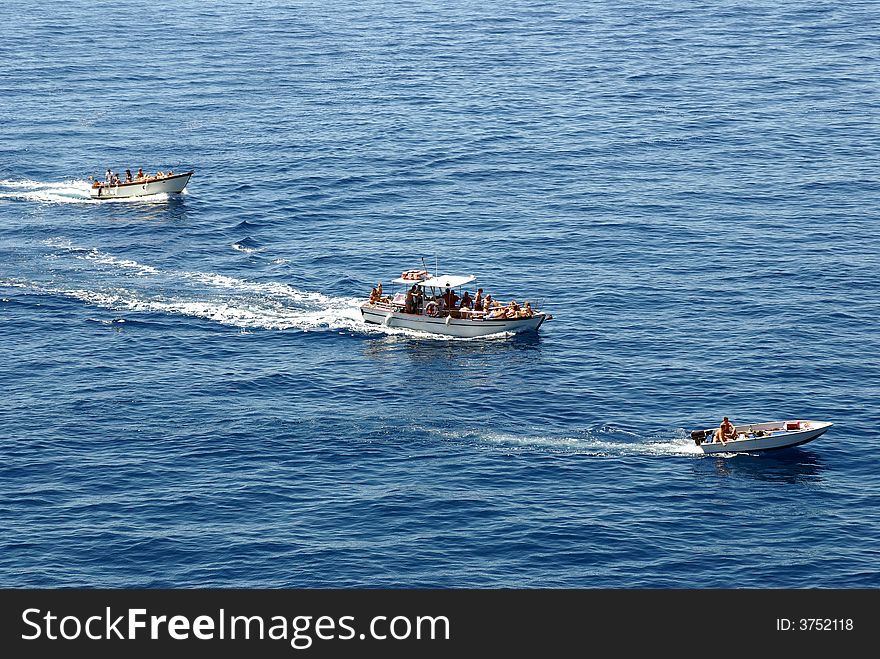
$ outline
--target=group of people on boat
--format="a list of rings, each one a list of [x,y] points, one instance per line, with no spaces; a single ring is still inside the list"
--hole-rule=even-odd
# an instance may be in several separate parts
[[[478,288],[475,296],[471,297],[469,291],[465,291],[460,298],[451,288],[447,288],[441,297],[444,309],[457,310],[463,316],[482,315],[486,318],[507,318],[511,319],[518,318],[530,318],[534,315],[530,302],[526,301],[521,307],[514,299],[505,305],[492,298],[491,294],[483,295],[483,288]]]
[[[370,303],[378,303],[380,302],[389,303],[391,302],[390,298],[383,296],[382,282],[378,282],[377,286],[372,288],[369,298]]]
[[[480,317],[488,319],[517,319],[530,318],[535,314],[528,300],[521,306],[513,299],[506,306],[492,298],[491,294],[483,295],[483,289],[479,288],[473,298],[467,290],[460,297],[452,288],[448,288],[440,295],[428,296],[423,287],[414,283],[406,293],[403,302],[403,309],[406,313],[415,314],[425,313],[436,317],[451,315],[464,318],[473,317]],[[383,296],[381,281],[377,286],[372,288],[369,299],[370,303],[392,303],[391,299]]]
[[[137,173],[133,175],[130,169],[125,169],[124,179],[120,177],[119,173],[115,172],[108,168],[105,174],[105,179],[103,182],[90,176],[87,180],[92,181],[92,187],[113,186],[117,186],[124,183],[147,182],[154,181],[173,176],[173,171],[169,170],[167,173],[160,170],[154,175],[144,173],[142,168],[138,168]]]

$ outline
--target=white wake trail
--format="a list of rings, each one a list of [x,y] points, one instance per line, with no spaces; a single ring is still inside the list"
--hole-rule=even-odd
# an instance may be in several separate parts
[[[702,455],[702,451],[688,439],[679,436],[666,438],[655,438],[649,439],[631,432],[620,430],[592,429],[579,436],[554,436],[529,430],[519,434],[511,432],[473,430],[451,431],[424,428],[426,432],[440,434],[443,438],[457,441],[472,441],[489,446],[493,446],[513,451],[536,450],[557,453],[566,453],[596,457],[623,456],[642,456],[646,455],[667,456]]]
[[[136,197],[102,200],[92,199],[89,194],[90,185],[87,181],[79,180],[70,180],[58,182],[46,182],[30,180],[7,180],[0,180],[0,199],[4,199],[45,203],[103,204],[108,202],[115,203],[155,203],[167,201],[169,197],[167,194],[158,194],[147,197]]]

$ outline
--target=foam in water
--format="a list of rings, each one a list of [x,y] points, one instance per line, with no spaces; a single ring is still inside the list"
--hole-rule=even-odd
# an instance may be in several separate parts
[[[181,272],[180,276],[219,288],[224,288],[249,291],[257,293],[290,298],[297,301],[306,301],[321,304],[330,304],[335,300],[319,292],[302,291],[285,284],[277,282],[265,283],[253,282],[214,273],[188,272]]]
[[[459,441],[468,440],[502,447],[508,450],[523,450],[527,449],[585,455],[593,457],[651,455],[665,456],[704,455],[693,442],[677,433],[675,437],[666,437],[647,440],[642,436],[628,431],[604,428],[586,430],[583,436],[571,437],[560,437],[527,431],[521,434],[505,432],[469,430],[455,431],[421,428],[424,432],[440,435],[445,438]]]
[[[213,300],[166,294],[148,294],[124,288],[97,291],[80,288],[70,288],[47,286],[32,282],[0,281],[2,285],[29,289],[42,294],[62,296],[116,311],[130,311],[138,313],[157,313],[188,316],[210,320],[240,328],[281,330],[290,329],[310,330],[323,329],[361,329],[358,308],[347,307],[344,300],[335,301],[333,307],[313,310],[275,305],[268,301],[255,298],[237,298]]]

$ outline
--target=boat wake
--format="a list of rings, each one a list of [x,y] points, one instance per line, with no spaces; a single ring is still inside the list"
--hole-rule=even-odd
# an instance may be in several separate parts
[[[78,180],[71,180],[60,182],[44,182],[29,180],[0,180],[0,199],[4,199],[45,203],[76,203],[101,204],[110,201],[117,203],[152,203],[168,201],[169,196],[165,193],[158,194],[145,197],[139,197],[99,200],[93,199],[89,195],[90,186],[86,181]]]
[[[318,292],[304,291],[283,283],[250,281],[214,273],[168,270],[129,259],[121,258],[98,249],[81,247],[68,242],[55,240],[43,243],[52,249],[45,257],[51,261],[52,278],[46,280],[2,279],[0,285],[44,295],[59,296],[110,310],[116,319],[127,314],[163,314],[199,318],[246,330],[332,330],[362,332],[364,327],[357,305],[360,301],[354,298],[330,297]]]
[[[78,246],[68,241],[55,239],[42,243],[51,249],[44,257],[51,262],[52,279],[46,281],[15,279],[0,279],[0,286],[76,300],[112,311],[117,322],[121,314],[163,314],[199,318],[238,328],[243,331],[274,330],[327,331],[399,338],[450,341],[468,341],[507,338],[507,333],[474,339],[430,334],[402,328],[392,328],[364,323],[360,310],[361,299],[329,296],[319,292],[302,290],[281,282],[257,282],[210,272],[167,270],[92,248]]]
[[[686,436],[683,429],[654,436],[648,436],[609,426],[588,429],[574,435],[556,436],[540,433],[525,432],[521,433],[489,432],[474,430],[440,430],[424,428],[424,432],[439,434],[443,440],[470,442],[486,447],[514,453],[530,452],[556,453],[600,457],[643,456],[650,455],[667,456],[703,455],[702,451]]]

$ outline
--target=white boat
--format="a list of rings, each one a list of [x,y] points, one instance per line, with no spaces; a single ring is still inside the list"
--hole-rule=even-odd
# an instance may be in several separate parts
[[[90,198],[104,200],[147,196],[157,194],[182,192],[188,183],[194,171],[189,171],[179,174],[171,174],[160,176],[152,176],[136,179],[130,182],[120,182],[111,186],[104,182],[94,182],[90,189]]]
[[[378,301],[367,301],[360,306],[365,322],[396,328],[402,328],[456,337],[471,338],[503,333],[518,333],[535,331],[552,316],[537,310],[526,313],[523,317],[507,318],[495,317],[489,312],[474,312],[467,309],[446,309],[440,298],[446,289],[456,290],[476,280],[473,275],[453,275],[431,276],[425,270],[419,271],[408,271],[399,278],[391,280],[395,284],[403,284],[406,290],[414,285],[421,294],[421,300],[407,311],[405,293],[397,293],[391,297],[385,297]]]
[[[713,441],[716,429],[696,430],[691,433],[691,437],[704,453],[723,453],[752,452],[785,448],[801,445],[811,441],[825,433],[834,424],[826,421],[804,420],[789,420],[741,425],[734,428],[735,438],[725,442]]]

